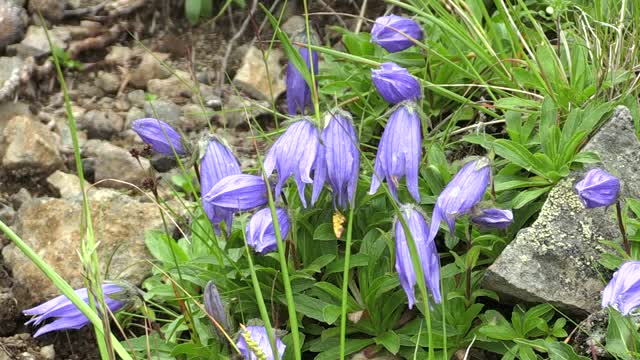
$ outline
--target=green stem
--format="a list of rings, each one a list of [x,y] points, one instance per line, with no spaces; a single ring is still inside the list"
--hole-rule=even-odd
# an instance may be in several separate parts
[[[341,331],[340,344],[340,359],[345,360],[346,334],[347,307],[347,303],[349,278],[350,260],[351,251],[352,229],[354,209],[353,203],[350,208],[346,237],[345,254],[345,261],[343,273],[342,295],[341,304],[341,322],[340,327]]]
[[[295,305],[288,269],[288,263],[285,254],[285,244],[282,237],[280,226],[276,212],[275,204],[273,194],[267,178],[264,176],[265,183],[267,184],[268,197],[273,226],[275,233],[283,284],[285,291],[285,295],[287,302],[287,307],[290,324],[294,350],[294,356],[296,360],[301,360],[301,353],[300,338]]]

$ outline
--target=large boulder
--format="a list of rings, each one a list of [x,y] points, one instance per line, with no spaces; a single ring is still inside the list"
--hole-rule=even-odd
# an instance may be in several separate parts
[[[498,258],[488,269],[483,280],[483,286],[496,292],[504,298],[519,302],[543,302],[550,303],[565,311],[585,315],[600,308],[601,293],[605,285],[601,277],[608,272],[597,263],[603,252],[608,251],[600,242],[604,240],[621,239],[617,226],[614,207],[607,208],[585,209],[574,190],[574,184],[584,175],[584,170],[574,172],[557,184],[550,192],[536,221],[529,227],[521,230]],[[622,180],[624,196],[640,197],[640,143],[635,134],[633,123],[629,110],[619,106],[612,117],[585,146],[584,150],[596,152],[603,163],[596,165],[607,170]]]
[[[108,279],[124,279],[138,285],[151,272],[151,258],[145,246],[144,239],[145,232],[151,229],[162,229],[162,221],[155,204],[148,202],[144,203],[113,190],[93,188],[89,192],[92,221],[102,276]],[[75,288],[83,287],[84,275],[78,253],[80,249],[81,239],[85,234],[83,223],[82,197],[78,192],[75,196],[66,193],[67,198],[39,198],[30,200],[23,204],[18,212],[15,229],[25,242]],[[58,295],[59,291],[43,273],[14,245],[10,243],[2,251],[6,266],[10,269],[17,283],[29,289],[29,297],[19,304],[21,309]]]
[[[17,176],[34,175],[47,175],[64,165],[64,160],[60,153],[60,137],[45,126],[27,116],[16,116],[8,122],[3,131],[2,141],[0,143],[0,154],[2,157],[2,167]]]

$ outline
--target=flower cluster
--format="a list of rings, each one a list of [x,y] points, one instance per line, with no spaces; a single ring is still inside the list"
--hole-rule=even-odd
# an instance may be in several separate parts
[[[89,320],[65,295],[61,295],[33,308],[23,310],[23,315],[35,315],[25,325],[39,325],[49,319],[55,318],[55,320],[39,328],[34,337],[40,336],[49,332],[56,331],[76,329],[80,329],[89,324]],[[101,285],[104,296],[104,302],[110,312],[114,313],[127,307],[134,295],[131,286],[124,283],[106,282]],[[81,288],[74,291],[85,303],[89,304],[89,291],[85,288]]]

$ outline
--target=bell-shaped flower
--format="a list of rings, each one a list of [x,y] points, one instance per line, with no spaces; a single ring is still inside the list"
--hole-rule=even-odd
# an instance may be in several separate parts
[[[217,288],[213,282],[209,281],[206,285],[203,294],[203,303],[205,310],[209,316],[211,316],[225,332],[229,332],[230,327],[227,318],[227,313]],[[214,325],[214,331],[221,339],[223,335],[220,329]]]
[[[408,204],[401,207],[401,213],[407,224],[411,235],[416,246],[418,255],[424,276],[424,281],[432,296],[435,303],[440,303],[442,298],[440,287],[440,262],[438,253],[434,242],[429,236],[429,226],[421,213]],[[396,249],[396,259],[395,268],[399,276],[401,285],[407,296],[409,308],[412,308],[415,301],[415,286],[417,282],[417,277],[412,263],[406,234],[400,220],[396,219],[395,223]]]
[[[452,234],[455,229],[455,221],[459,217],[469,213],[473,208],[477,204],[481,201],[489,183],[491,170],[488,158],[481,158],[477,160],[468,162],[462,168],[449,183],[438,197],[433,213],[430,232],[432,240],[436,236],[441,220],[446,221]]]
[[[302,74],[290,60],[287,65],[286,84],[287,91],[286,96],[289,114],[293,115],[298,114],[304,114],[307,107],[310,109],[310,114],[314,114],[314,107],[312,101],[312,91]],[[298,51],[310,72],[313,64],[313,73],[318,76],[319,66],[318,55],[316,51],[310,50],[306,47],[298,47]],[[294,42],[306,44],[307,40],[306,31],[303,31],[294,37]]]
[[[39,328],[33,337],[37,337],[49,332],[62,330],[79,329],[89,324],[89,320],[65,295],[61,295],[33,308],[29,309],[23,310],[24,315],[36,315],[25,324],[28,325],[38,325],[50,318],[55,318],[56,320]],[[127,296],[131,289],[128,289],[126,285],[118,283],[105,282],[102,286],[105,304],[111,312],[115,312],[125,307],[128,303]],[[89,304],[89,296],[86,288],[76,289],[75,292],[85,303]]]
[[[640,305],[640,261],[628,261],[623,264],[614,274],[611,280],[604,290],[602,296],[602,307],[604,308],[610,305],[617,309],[625,316]]]
[[[204,200],[213,206],[236,211],[247,211],[265,205],[268,201],[268,196],[267,185],[262,177],[248,174],[237,174],[225,177],[217,182],[204,197]]]
[[[392,104],[396,104],[403,101],[416,100],[422,98],[422,90],[419,81],[404,68],[392,62],[384,62],[379,69],[372,69],[372,80],[378,92],[384,100]]]
[[[256,212],[251,218],[246,227],[246,240],[249,246],[253,248],[258,253],[263,254],[277,250],[277,241],[274,226],[272,219],[270,208],[265,208]],[[290,224],[287,213],[284,209],[276,208],[276,213],[280,229],[280,233],[284,241],[288,233]]]
[[[375,193],[383,180],[387,181],[389,188],[394,197],[397,198],[397,188],[399,184],[399,180],[402,176],[406,176],[406,182],[409,192],[416,201],[420,201],[418,182],[419,164],[421,160],[421,128],[419,115],[410,104],[401,104],[392,114],[383,133],[379,143],[374,168],[374,173],[371,181],[370,194]]]
[[[174,149],[176,154],[180,155],[184,155],[185,153],[182,143],[182,136],[168,124],[166,122],[152,118],[142,118],[144,119],[135,120],[132,125],[132,130],[138,134],[143,141],[145,143],[149,145],[158,153],[166,155],[174,155]]]
[[[275,193],[280,194],[283,185],[288,178],[293,176],[298,188],[298,192],[303,206],[306,207],[305,190],[306,184],[311,184],[313,181],[311,174],[317,154],[319,142],[317,128],[307,119],[302,119],[291,124],[283,134],[277,139],[268,152],[263,163],[265,174],[269,176],[277,169],[278,177]]]
[[[490,208],[486,209],[479,210],[477,214],[473,214],[471,218],[472,222],[482,227],[489,228],[505,229],[510,226],[513,221],[513,214],[511,210],[505,209]]]
[[[319,147],[316,160],[312,199],[312,204],[316,202],[324,183],[328,181],[334,193],[334,204],[342,208],[346,208],[348,203],[353,203],[357,184],[360,161],[359,156],[357,136],[349,114],[338,110],[335,110],[325,115],[325,127],[321,134],[321,143]]]
[[[423,33],[422,29],[418,23],[411,19],[395,15],[381,16],[376,19],[371,31],[371,41],[376,43],[391,53],[404,50],[414,45],[414,40],[419,41],[423,39]]]
[[[619,179],[603,170],[595,168],[588,171],[584,178],[575,185],[575,188],[581,200],[586,208],[594,208],[598,207],[609,206],[613,204],[617,201],[620,190],[620,184]]]
[[[241,170],[238,160],[229,148],[215,137],[209,138],[200,163],[200,186],[203,209],[214,226],[214,228],[219,234],[219,222],[224,221],[229,232],[230,231],[233,217],[233,211],[225,208],[217,207],[204,200],[204,196],[212,189],[215,184],[226,176],[240,174]]]
[[[267,332],[264,326],[247,326],[245,331],[243,330],[236,344],[237,348],[239,349],[245,360],[275,360]],[[275,335],[276,348],[280,358],[282,358],[286,349],[286,345]],[[254,350],[256,350],[261,353],[259,357]]]

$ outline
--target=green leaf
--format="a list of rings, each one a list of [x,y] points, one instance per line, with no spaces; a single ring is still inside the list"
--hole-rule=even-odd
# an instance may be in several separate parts
[[[334,323],[339,317],[341,312],[340,307],[323,301],[313,297],[302,294],[293,295],[297,311],[313,319],[330,324]]]
[[[499,139],[494,141],[494,148],[497,154],[502,157],[533,173],[543,177],[548,177],[544,170],[544,164],[538,159],[526,148],[524,146],[509,140],[503,139]]]
[[[560,130],[558,126],[558,115],[556,105],[550,97],[545,97],[545,98],[542,104],[541,110],[539,130],[540,143],[541,143],[543,152],[551,159],[556,159],[558,153],[558,149],[560,141]]]
[[[631,350],[640,348],[640,344],[638,341],[638,334],[635,326],[629,318],[624,316],[618,311],[611,307],[607,307],[609,318],[607,332],[607,340],[605,348],[606,350],[615,356],[625,359],[632,359]]]
[[[397,333],[392,330],[386,332],[381,336],[375,338],[376,344],[384,346],[387,350],[393,354],[397,354],[399,350],[400,346],[400,339]]]
[[[323,348],[328,350],[323,351],[315,357],[315,360],[334,360],[340,358],[340,352],[339,339],[333,338],[329,340],[336,339],[332,341],[325,340],[321,342]],[[374,343],[374,338],[356,339],[347,338],[345,344],[345,356],[356,352]],[[313,346],[309,349],[312,351],[318,351],[318,348],[314,348]]]
[[[162,262],[166,265],[171,267],[175,266],[177,261],[178,265],[183,264],[188,262],[189,258],[185,251],[180,247],[176,241],[163,232],[156,230],[151,230],[145,233],[145,243],[152,256]]]
[[[370,42],[370,34],[366,32],[362,32],[357,34],[349,32],[343,35],[342,40],[349,53],[359,56],[373,56],[375,49],[374,45]]]
[[[202,0],[185,0],[185,14],[190,24],[193,25],[197,24],[199,20],[202,7]]]
[[[549,191],[551,187],[543,187],[545,188],[532,189],[521,192],[513,198],[511,203],[513,209],[519,209],[537,199]]]
[[[546,342],[547,351],[549,355],[549,360],[588,360],[587,357],[577,355],[573,349],[570,345],[559,341],[554,342]]]
[[[323,223],[316,227],[316,228],[313,235],[314,240],[337,240],[335,233],[333,229],[333,224],[329,223]]]

